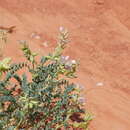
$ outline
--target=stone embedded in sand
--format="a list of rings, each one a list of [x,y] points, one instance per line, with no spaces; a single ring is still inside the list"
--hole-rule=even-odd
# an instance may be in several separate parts
[[[48,42],[46,41],[42,44],[44,47],[48,47]]]
[[[19,40],[17,41],[21,44],[25,44],[26,42],[26,40]]]
[[[32,38],[34,38],[36,35],[37,34],[33,32],[30,36]]]
[[[76,64],[77,63],[76,60],[72,60],[72,62],[71,60],[72,64]]]
[[[33,32],[30,36],[31,38],[40,39],[41,38],[40,35],[36,34],[38,33]]]
[[[41,38],[38,34],[37,36],[36,34],[35,39],[40,39]]]
[[[105,85],[101,82],[99,82],[95,85],[98,86],[102,86]]]
[[[64,27],[61,26],[59,29],[61,33],[62,32],[64,31]]]

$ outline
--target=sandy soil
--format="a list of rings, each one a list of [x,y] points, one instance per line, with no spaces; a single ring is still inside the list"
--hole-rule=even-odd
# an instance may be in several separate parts
[[[71,42],[65,52],[67,55],[71,55],[72,58],[81,60],[80,67],[78,71],[79,78],[75,82],[83,85],[85,90],[83,92],[86,99],[86,107],[89,111],[93,113],[95,117],[90,125],[90,130],[130,130],[130,7],[130,0],[59,0],[13,0],[0,0],[0,26],[5,26],[7,27],[15,25],[16,27],[16,31],[8,36],[8,45],[5,49],[4,56],[8,56],[12,57],[14,61],[19,61],[24,58],[22,58],[22,54],[18,48],[19,48],[18,40],[27,40],[30,46],[34,51],[38,51],[39,53],[44,54],[50,51],[54,48],[59,27],[62,26],[66,27],[70,31],[71,37]],[[40,38],[33,38],[31,37],[34,32],[37,33]],[[42,43],[48,41],[48,46]]]

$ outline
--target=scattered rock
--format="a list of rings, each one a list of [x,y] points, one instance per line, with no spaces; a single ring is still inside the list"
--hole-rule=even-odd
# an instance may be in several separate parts
[[[34,38],[36,35],[37,34],[33,32],[30,36],[32,38]]]
[[[36,34],[38,33],[33,32],[30,36],[32,38],[38,39],[39,40],[41,38],[40,35]]]
[[[35,39],[40,39],[41,38],[38,34],[37,36],[36,34]]]
[[[48,42],[46,41],[42,44],[44,47],[48,47]]]
[[[101,82],[99,82],[95,85],[98,86],[102,86],[105,85]]]
[[[64,31],[64,27],[61,26],[59,29],[60,32],[63,32]]]
[[[74,60],[71,61],[73,65],[74,64],[78,63]]]

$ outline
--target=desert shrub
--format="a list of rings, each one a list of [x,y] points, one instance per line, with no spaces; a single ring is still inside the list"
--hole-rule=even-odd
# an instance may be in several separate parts
[[[1,72],[5,73],[0,82],[0,129],[7,130],[57,130],[64,129],[62,130],[77,129],[87,129],[88,124],[92,117],[85,111],[80,95],[80,86],[73,83],[70,83],[69,78],[75,78],[76,76],[75,74],[78,63],[74,60],[70,60],[68,56],[63,56],[62,52],[68,42],[68,32],[64,29],[60,30],[60,34],[57,46],[53,52],[46,56],[42,56],[39,61],[35,60],[37,54],[32,52],[26,42],[27,41],[21,41],[22,50],[26,58],[26,62],[8,64],[10,60],[8,58],[4,63],[8,65],[3,67],[5,69],[0,69],[0,73]],[[19,70],[23,70],[21,75],[17,73]],[[31,81],[28,77],[29,73],[31,76]],[[28,69],[28,72],[24,71]]]

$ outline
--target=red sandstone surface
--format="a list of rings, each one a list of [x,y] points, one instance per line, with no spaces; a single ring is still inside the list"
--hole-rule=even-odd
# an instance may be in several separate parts
[[[75,59],[80,59],[80,66],[78,72],[79,77],[75,82],[84,85],[84,91],[83,93],[86,99],[86,107],[94,116],[94,118],[90,125],[90,130],[130,130],[130,7],[130,0],[0,0],[0,26],[10,27],[11,26],[16,26],[15,31],[8,36],[8,44],[5,49],[4,56],[9,56],[15,61],[19,61],[23,59],[22,54],[19,48],[18,40],[27,40],[30,46],[33,50],[38,52],[44,54],[52,50],[55,46],[58,30],[60,26],[66,27],[69,31],[71,36],[71,42],[66,49],[65,53]],[[41,38],[33,38],[31,37],[34,32]],[[48,46],[42,43],[48,41]]]

